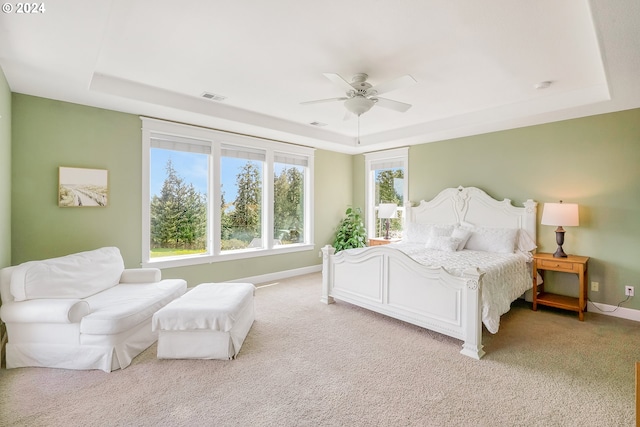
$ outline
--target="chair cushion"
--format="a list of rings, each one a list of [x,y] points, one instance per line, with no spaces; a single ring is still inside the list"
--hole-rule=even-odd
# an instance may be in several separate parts
[[[121,284],[85,299],[90,305],[91,313],[83,318],[80,325],[81,334],[104,335],[116,334],[128,330],[152,317],[154,313],[173,300],[183,295],[186,290],[186,281],[179,279],[169,279],[154,283]]]
[[[88,297],[118,284],[124,268],[124,264],[119,249],[115,247],[106,247],[95,250],[39,261],[32,261],[21,264],[14,269],[11,276],[10,291],[16,301],[22,301],[41,298],[80,299]]]

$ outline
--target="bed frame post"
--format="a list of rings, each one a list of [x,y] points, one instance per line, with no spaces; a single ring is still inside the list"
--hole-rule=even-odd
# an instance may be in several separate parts
[[[531,238],[536,242],[537,230],[536,232],[537,222],[537,205],[539,204],[531,199],[529,199],[523,203],[524,208],[525,206],[524,224],[523,228],[529,232]]]
[[[478,360],[483,357],[485,353],[483,349],[482,340],[481,301],[481,279],[483,274],[476,269],[469,269],[464,272],[463,277],[467,279],[466,300],[467,311],[466,314],[466,323],[465,328],[466,334],[461,354],[471,357]]]
[[[330,291],[332,287],[333,273],[333,266],[329,259],[335,254],[335,248],[330,245],[326,245],[321,249],[322,253],[323,260],[322,279],[322,293],[321,302],[327,304],[331,304],[335,302],[334,298],[330,295]]]

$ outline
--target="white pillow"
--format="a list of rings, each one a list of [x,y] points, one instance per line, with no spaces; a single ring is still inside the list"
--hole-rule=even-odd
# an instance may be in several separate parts
[[[463,250],[471,235],[472,231],[466,228],[456,227],[453,231],[451,235],[451,237],[461,240],[458,247],[457,250]]]
[[[506,228],[481,227],[474,228],[468,241],[465,246],[465,249],[489,252],[506,253],[514,253],[515,245],[518,229]]]
[[[431,228],[430,232],[429,237],[438,237],[443,236],[450,237],[452,233],[453,229],[453,226],[443,225],[445,226],[437,225],[432,225]]]
[[[529,252],[537,248],[536,242],[532,239],[527,231],[521,228],[518,232],[518,236],[516,245],[518,250],[522,252]]]
[[[10,291],[16,301],[43,298],[84,298],[95,294],[118,284],[124,268],[124,264],[119,249],[114,247],[107,247],[99,249],[40,261],[33,261],[21,264],[13,271],[11,276]]]
[[[416,243],[425,243],[429,236],[431,225],[427,224],[411,222],[407,222],[403,231],[403,241],[407,242]]]
[[[442,235],[450,235],[454,226],[449,224],[415,223],[408,222],[405,226],[403,233],[403,241],[413,243],[426,243],[434,229]]]
[[[453,252],[457,251],[461,241],[460,239],[449,236],[431,236],[425,245],[425,248],[448,252]]]

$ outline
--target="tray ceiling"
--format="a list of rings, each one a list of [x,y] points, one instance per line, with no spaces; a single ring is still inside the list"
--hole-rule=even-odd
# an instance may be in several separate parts
[[[640,4],[633,0],[585,0],[403,1],[366,0],[307,2],[292,0],[249,2],[139,0],[65,0],[45,4],[45,13],[25,15],[4,12],[0,17],[0,63],[12,91],[349,153],[372,151],[639,107],[640,103],[640,24]],[[358,119],[344,120],[345,109],[341,102],[301,105],[303,101],[344,96],[344,92],[322,74],[336,72],[348,80],[357,73],[367,73],[373,86],[409,73],[418,83],[387,93],[383,97],[413,105],[404,114],[376,106]],[[221,101],[202,98],[204,92],[225,97]],[[548,88],[540,89],[535,86],[544,81],[552,82]]]

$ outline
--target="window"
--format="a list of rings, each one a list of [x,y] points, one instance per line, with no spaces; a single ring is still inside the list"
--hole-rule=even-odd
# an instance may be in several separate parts
[[[221,153],[221,174],[222,178],[221,191],[221,219],[220,235],[222,251],[227,251],[251,248],[262,248],[262,216],[263,172],[266,155],[263,151],[229,146],[223,146]]]
[[[365,212],[367,232],[369,237],[380,237],[385,235],[385,220],[378,217],[378,207],[380,203],[394,203],[398,205],[396,216],[390,220],[390,237],[401,237],[404,214],[404,205],[407,200],[408,190],[408,179],[404,179],[408,176],[408,147],[387,151],[365,154],[365,169],[367,174],[365,182],[365,204]]]
[[[181,254],[200,254],[208,252],[207,226],[208,208],[207,204],[210,147],[194,141],[188,142],[175,140],[171,141],[155,136],[151,137],[150,164],[154,166],[150,171],[151,195],[149,203],[150,217],[150,257],[156,258]]]
[[[283,153],[274,153],[274,204],[273,215],[274,219],[273,238],[278,245],[289,245],[303,242],[306,230],[305,183],[305,172],[308,168],[308,161],[306,157]]]
[[[313,249],[312,199],[313,179],[313,149],[147,118],[143,119],[143,265],[165,267],[196,264]]]

